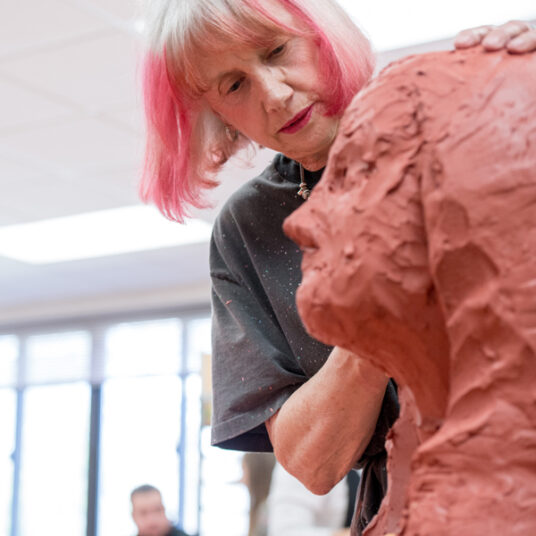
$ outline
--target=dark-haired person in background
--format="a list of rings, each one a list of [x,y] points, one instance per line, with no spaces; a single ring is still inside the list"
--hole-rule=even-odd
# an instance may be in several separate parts
[[[181,530],[173,526],[166,515],[160,491],[153,486],[145,484],[136,488],[131,492],[132,516],[138,530],[138,536],[189,536]]]

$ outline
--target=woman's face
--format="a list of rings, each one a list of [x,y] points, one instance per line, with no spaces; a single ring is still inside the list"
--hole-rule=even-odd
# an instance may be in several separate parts
[[[328,152],[338,129],[339,117],[325,117],[326,104],[322,96],[322,85],[318,64],[318,48],[311,38],[281,34],[274,37],[272,46],[260,49],[228,49],[202,62],[201,73],[210,88],[204,95],[209,105],[225,122],[261,145],[268,147],[302,163],[305,168],[313,171],[321,168],[326,164]]]

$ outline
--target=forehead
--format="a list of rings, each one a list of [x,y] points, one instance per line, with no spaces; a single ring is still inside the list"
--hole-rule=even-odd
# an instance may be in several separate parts
[[[136,493],[132,498],[132,502],[133,508],[144,508],[158,506],[162,505],[162,501],[160,493],[156,491],[149,491],[147,492]]]
[[[247,70],[248,66],[253,65],[257,59],[261,51],[271,46],[278,41],[282,34],[280,35],[273,35],[271,39],[265,43],[257,45],[228,46],[212,53],[204,56],[198,67],[198,72],[204,86],[209,89],[223,74],[237,70]]]
[[[200,86],[199,90],[202,94],[207,89],[204,83],[207,78],[207,71],[213,71],[215,67],[220,66],[224,63],[228,66],[235,62],[248,61],[248,56],[260,49],[269,47],[283,35],[298,35],[307,30],[294,14],[290,14],[277,0],[268,0],[262,4],[266,10],[266,14],[257,11],[249,10],[243,13],[221,14],[221,19],[216,15],[208,19],[197,21],[196,30],[190,33],[183,50],[186,60],[187,69]]]
[[[193,24],[187,40],[191,39],[191,44],[195,46],[194,51],[198,51],[201,56],[210,56],[222,50],[237,50],[262,46],[274,40],[275,36],[282,33],[298,33],[304,30],[303,25],[298,17],[289,12],[276,0],[268,0],[259,4],[259,8],[249,7],[240,11],[221,11],[206,17],[201,16]]]

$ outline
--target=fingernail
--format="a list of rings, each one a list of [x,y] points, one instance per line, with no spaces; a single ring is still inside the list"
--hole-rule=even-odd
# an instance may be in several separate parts
[[[521,36],[519,36],[509,41],[508,46],[511,47],[516,47],[523,46],[525,43],[525,39]]]
[[[502,38],[497,36],[490,36],[485,38],[483,44],[486,46],[496,47],[500,47],[504,46],[504,43]]]
[[[507,48],[509,52],[516,53],[522,53],[527,52],[530,50],[528,46],[526,40],[521,37],[519,37],[514,39],[507,43]]]
[[[475,40],[469,36],[462,36],[464,37],[460,37],[455,40],[455,45],[458,46],[464,47],[465,46],[471,46]]]

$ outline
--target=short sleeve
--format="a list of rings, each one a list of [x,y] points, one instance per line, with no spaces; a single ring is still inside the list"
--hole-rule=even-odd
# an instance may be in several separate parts
[[[210,257],[212,285],[213,329],[212,335],[213,351],[213,403],[212,444],[220,447],[248,451],[271,451],[272,447],[264,424],[307,378],[297,363],[274,313],[254,270],[247,268],[249,258],[241,241],[239,228],[231,229],[232,223],[224,213],[216,223],[212,240]]]
[[[376,425],[374,433],[369,443],[362,456],[355,466],[356,469],[361,469],[367,464],[372,462],[377,456],[384,456],[385,452],[385,443],[387,434],[399,415],[400,408],[398,399],[397,386],[394,380],[390,379],[387,386],[383,401],[382,406]]]

